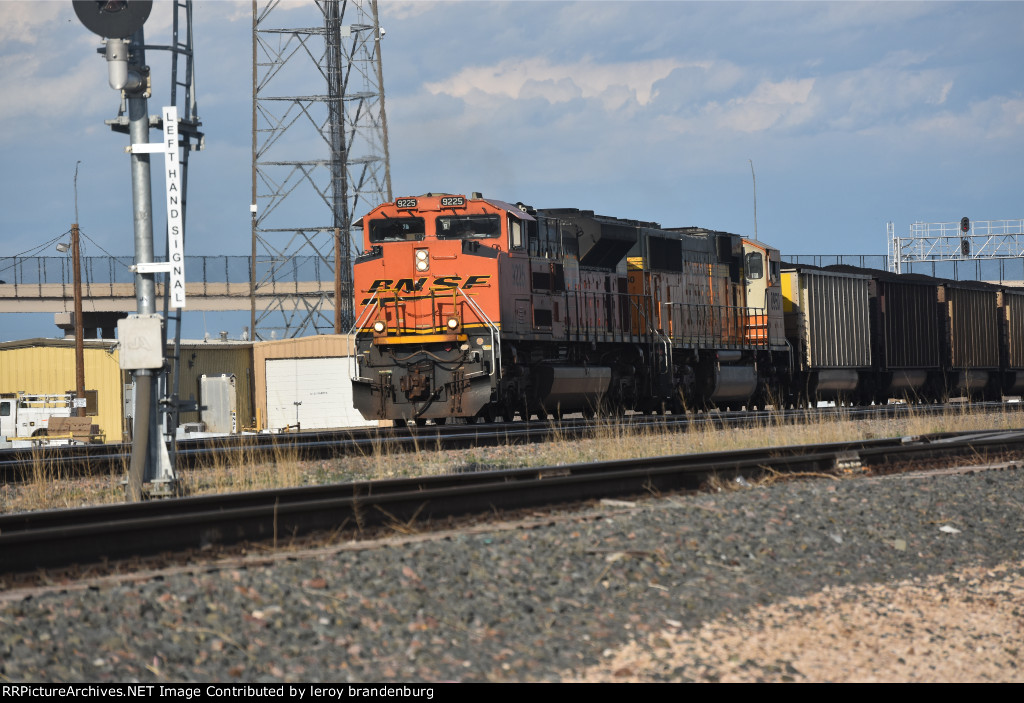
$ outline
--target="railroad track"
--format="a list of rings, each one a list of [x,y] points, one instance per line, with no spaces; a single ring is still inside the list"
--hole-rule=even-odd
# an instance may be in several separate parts
[[[766,474],[837,474],[949,461],[955,457],[1002,457],[1024,453],[1024,431],[977,432],[710,453],[550,467],[365,482],[196,497],[0,516],[0,572],[12,573],[193,550],[245,542],[271,542],[325,530],[357,536],[372,529],[391,526],[402,530],[423,529],[448,518],[578,502],[594,499],[698,489],[712,478],[753,481]]]
[[[526,422],[398,428],[354,428],[340,431],[242,435],[184,440],[178,443],[179,468],[188,469],[208,463],[216,454],[255,459],[289,453],[312,459],[355,454],[370,454],[384,442],[392,450],[432,448],[447,449],[577,439],[592,436],[598,429],[611,427],[612,420],[563,419],[560,423]],[[853,419],[876,417],[894,418],[912,414],[920,416],[962,411],[961,405],[917,405],[892,404],[886,406],[827,408],[804,410],[745,412],[718,412],[682,415],[645,416],[633,415],[617,420],[635,428],[654,426],[667,430],[686,431],[691,428],[709,425],[717,427],[762,426],[776,423],[815,422],[838,416]],[[71,477],[102,474],[126,468],[131,447],[127,444],[108,444],[8,450],[0,450],[0,482],[22,483],[41,473]],[[981,403],[970,406],[978,410],[1017,407],[1001,403]]]

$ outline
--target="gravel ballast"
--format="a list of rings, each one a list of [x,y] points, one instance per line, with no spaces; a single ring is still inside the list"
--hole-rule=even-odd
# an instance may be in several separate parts
[[[344,544],[310,553],[288,552],[184,572],[180,570],[33,594],[8,593],[0,605],[0,679],[16,682],[105,681],[346,682],[437,681],[1024,680],[1024,470],[1004,469],[950,475],[789,483],[695,496],[649,497],[630,504],[612,500],[577,511],[481,529],[380,541],[371,546]],[[819,650],[834,645],[837,657]]]

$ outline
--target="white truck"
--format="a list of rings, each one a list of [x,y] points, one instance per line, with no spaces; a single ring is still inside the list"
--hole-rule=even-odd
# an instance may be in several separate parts
[[[29,447],[35,444],[66,444],[74,441],[69,437],[49,437],[50,418],[69,418],[73,413],[75,394],[34,394],[19,392],[12,396],[0,397],[0,449],[7,448]]]

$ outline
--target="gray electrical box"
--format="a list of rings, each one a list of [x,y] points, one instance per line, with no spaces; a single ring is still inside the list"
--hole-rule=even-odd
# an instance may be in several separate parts
[[[216,433],[234,433],[238,432],[236,410],[236,379],[234,375],[223,374],[216,376],[201,375],[200,380],[200,397],[201,419],[205,426],[207,432]]]
[[[119,346],[119,365],[122,370],[156,369],[163,368],[164,358],[162,328],[162,317],[158,315],[132,315],[117,322]]]

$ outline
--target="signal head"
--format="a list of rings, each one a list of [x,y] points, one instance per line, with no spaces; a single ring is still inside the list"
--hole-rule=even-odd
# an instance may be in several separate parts
[[[104,38],[126,38],[142,27],[149,16],[153,5],[152,0],[73,0],[73,6],[76,14],[86,28]]]

